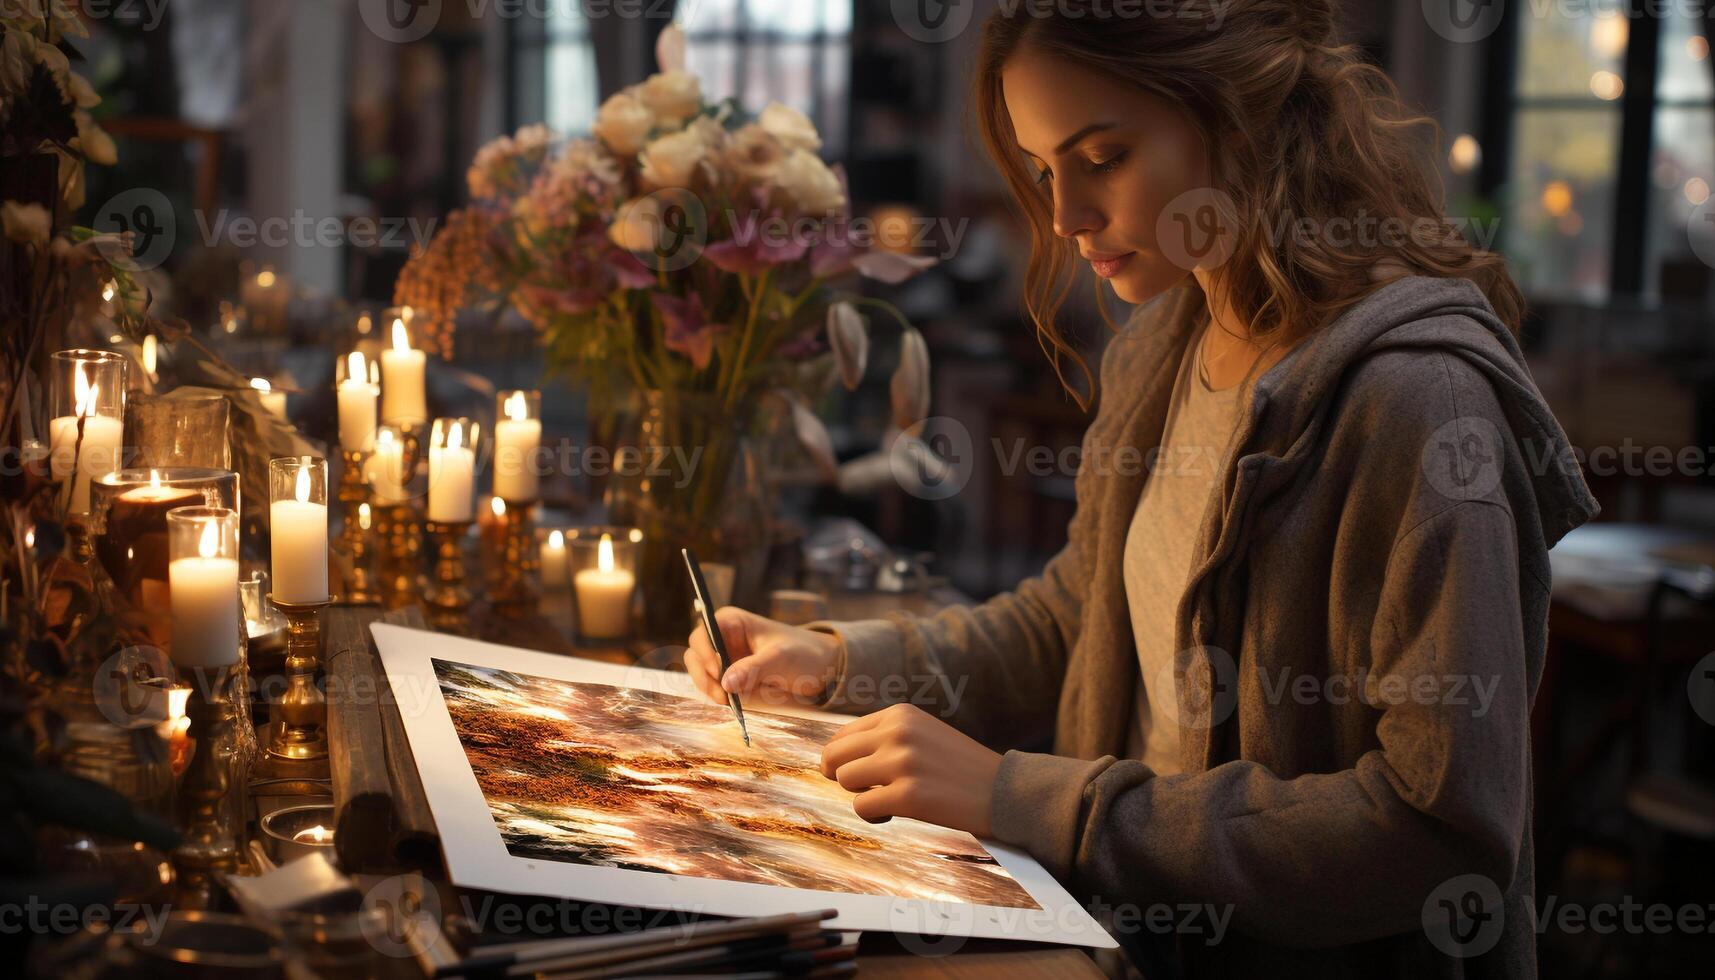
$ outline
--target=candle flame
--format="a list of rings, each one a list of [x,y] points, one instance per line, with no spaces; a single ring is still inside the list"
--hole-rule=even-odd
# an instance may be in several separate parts
[[[185,718],[188,701],[192,691],[191,687],[184,685],[177,685],[167,689],[168,699],[168,718],[175,722]]]
[[[392,327],[392,346],[395,351],[410,351],[410,339],[405,327],[403,319],[395,317]]]
[[[564,549],[565,545],[565,537],[562,531],[558,530],[551,531],[548,541],[548,547],[552,550],[559,551]]]
[[[99,395],[99,386],[92,383],[88,375],[86,365],[80,364],[74,373],[74,392],[75,414],[81,418],[94,414]]]
[[[251,387],[257,391],[265,393],[270,392],[272,388],[271,383],[267,379],[259,378],[253,378],[250,383]]]
[[[504,500],[498,496],[491,497],[491,511],[496,518],[503,518],[506,513],[506,505]]]
[[[203,559],[217,557],[220,550],[220,544],[217,525],[214,521],[208,521],[205,525],[199,543],[199,554]]]
[[[348,355],[347,380],[359,383],[364,382],[368,376],[365,357],[361,351],[353,351]]]
[[[380,429],[377,434],[377,449],[384,445],[390,447],[395,441],[395,435],[393,430],[389,429]]]
[[[103,286],[102,291],[102,298],[104,302],[108,302],[112,301],[116,294],[116,281],[112,280],[108,280]]]
[[[463,447],[463,428],[462,423],[454,421],[451,425],[448,431],[447,440],[447,449],[457,449]]]
[[[298,502],[307,503],[310,498],[310,476],[308,466],[299,469],[295,488],[295,497]]]
[[[33,549],[35,541],[35,530],[33,526],[26,530],[24,540],[26,550]]]
[[[367,531],[371,529],[372,522],[371,509],[369,503],[361,503],[358,510],[358,522],[360,529]]]
[[[152,376],[156,373],[158,361],[158,339],[153,333],[145,337],[142,349],[142,357],[143,367],[146,373]]]
[[[257,285],[263,288],[270,288],[275,285],[277,278],[275,272],[269,267],[265,267],[256,275],[256,281]]]
[[[611,534],[604,533],[600,540],[598,548],[598,568],[602,573],[611,572],[614,567],[614,558]]]
[[[322,844],[331,841],[333,837],[333,831],[320,824],[300,830],[293,837],[294,842]]]
[[[506,415],[509,420],[516,421],[526,420],[528,416],[528,408],[523,391],[517,391],[507,398],[504,405]]]
[[[161,487],[160,477],[157,469],[151,469],[150,474],[150,487],[151,491],[159,491]]]

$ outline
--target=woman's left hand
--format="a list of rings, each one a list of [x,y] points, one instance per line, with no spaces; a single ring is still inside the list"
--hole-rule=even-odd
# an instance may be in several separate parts
[[[991,836],[990,811],[996,777],[1003,757],[914,705],[897,704],[847,724],[828,741],[822,755],[822,773],[857,794],[853,807],[860,817],[875,823],[898,815],[969,832],[983,839]]]

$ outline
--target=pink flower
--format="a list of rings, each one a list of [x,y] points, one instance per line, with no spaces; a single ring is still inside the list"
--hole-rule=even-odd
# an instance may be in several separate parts
[[[651,295],[651,301],[661,316],[665,327],[665,344],[668,349],[688,357],[699,371],[707,367],[712,357],[714,342],[724,326],[707,323],[700,297],[694,293],[682,298],[658,292]]]
[[[766,212],[756,209],[735,219],[732,239],[711,244],[705,248],[705,256],[722,271],[737,274],[755,274],[770,266],[800,261],[809,250],[806,242],[794,239],[786,223],[780,220],[778,212]]]

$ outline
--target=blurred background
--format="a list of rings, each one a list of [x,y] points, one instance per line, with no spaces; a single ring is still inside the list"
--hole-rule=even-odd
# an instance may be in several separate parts
[[[825,137],[823,156],[845,168],[856,213],[925,234],[918,249],[943,261],[902,287],[866,286],[897,305],[926,335],[932,356],[934,402],[930,441],[953,465],[963,491],[936,500],[860,474],[793,494],[797,515],[852,517],[891,553],[912,556],[959,594],[980,600],[1034,572],[1062,545],[1072,508],[1072,467],[1018,465],[1016,447],[1074,448],[1090,418],[1060,388],[1020,311],[1025,236],[976,140],[965,93],[980,22],[997,0],[634,0],[83,0],[90,37],[73,40],[103,101],[93,112],[118,143],[118,167],[91,170],[82,224],[129,228],[144,188],[167,199],[146,231],[171,243],[156,281],[157,303],[208,334],[234,364],[290,390],[290,416],[314,439],[334,436],[333,362],[391,301],[402,264],[466,198],[466,169],[484,142],[536,122],[568,134],[586,132],[602,99],[654,71],[654,37],[675,18],[687,33],[689,65],[712,97],[736,96],[753,108],[775,99],[806,112]],[[1504,253],[1532,305],[1525,340],[1535,377],[1580,452],[1604,514],[1557,548],[1551,660],[1537,709],[1539,896],[1592,904],[1634,896],[1715,913],[1715,799],[1707,792],[1715,718],[1715,477],[1715,327],[1710,284],[1715,265],[1715,87],[1705,2],[1453,4],[1451,21],[1425,0],[1352,0],[1343,10],[1344,35],[1393,76],[1407,99],[1437,120],[1448,210]],[[544,380],[540,346],[524,322],[503,317],[460,327],[454,357],[432,369],[432,399],[455,400],[462,389],[542,383],[549,432],[581,439],[585,422],[578,393]],[[1543,932],[1544,972],[1626,975],[1710,957],[1707,932],[1554,928]],[[879,346],[864,385],[823,407],[842,461],[873,452],[887,425],[891,345]],[[1092,360],[1108,335],[1083,289],[1067,319]],[[590,503],[595,490],[572,481],[549,490],[568,511]],[[924,40],[928,8],[971,25]]]

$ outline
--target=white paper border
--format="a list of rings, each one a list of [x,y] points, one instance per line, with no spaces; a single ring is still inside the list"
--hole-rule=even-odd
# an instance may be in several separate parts
[[[755,916],[830,908],[839,912],[827,928],[1030,941],[1108,948],[1118,945],[1039,863],[1024,852],[990,841],[980,842],[1042,908],[1034,910],[815,890],[513,857],[506,849],[448,714],[431,661],[437,659],[567,681],[641,688],[693,698],[699,697],[687,675],[524,650],[378,622],[371,627],[389,682],[395,695],[441,841],[451,879],[458,886],[502,892],[729,916]],[[838,722],[851,721],[849,716],[771,705],[767,711]]]

